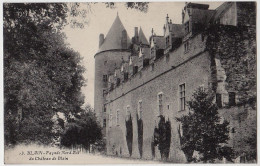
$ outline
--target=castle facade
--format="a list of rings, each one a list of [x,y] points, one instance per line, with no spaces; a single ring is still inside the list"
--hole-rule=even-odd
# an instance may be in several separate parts
[[[158,125],[160,116],[164,117],[171,124],[169,160],[178,163],[186,162],[185,155],[181,149],[178,129],[180,125],[175,118],[188,113],[189,109],[185,103],[191,99],[193,92],[200,87],[212,90],[216,96],[215,100],[221,116],[230,122],[230,145],[235,146],[231,138],[241,122],[256,117],[256,110],[247,105],[256,98],[256,17],[255,2],[226,2],[214,10],[209,10],[209,5],[192,3],[186,3],[182,13],[182,24],[174,24],[167,14],[165,25],[162,25],[164,34],[160,37],[153,32],[148,40],[141,29],[135,28],[135,35],[130,39],[118,15],[107,35],[99,34],[99,49],[95,56],[95,102],[94,109],[104,130],[108,155],[114,155],[126,157],[149,159],[160,159],[161,155],[158,147],[153,147],[154,135],[154,130]],[[127,143],[128,136],[126,125],[131,120],[132,135],[129,135],[133,142]],[[142,136],[139,135],[141,118]],[[246,109],[246,114],[241,115]]]

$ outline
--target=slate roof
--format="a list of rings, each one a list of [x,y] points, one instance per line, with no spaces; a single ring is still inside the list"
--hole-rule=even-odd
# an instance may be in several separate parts
[[[213,23],[223,15],[233,4],[234,3],[236,2],[224,2],[223,4],[218,7],[215,11],[213,16],[211,17],[210,22],[211,23]]]
[[[184,28],[182,24],[169,24],[170,30],[174,38],[175,37],[180,38],[184,36],[185,32],[184,33]]]
[[[140,26],[139,35],[138,33],[139,38],[139,42],[146,45],[149,45],[149,43],[145,36],[143,31],[141,27]]]
[[[196,9],[192,9],[191,15],[192,17],[192,22],[195,23],[199,23],[205,25],[207,24],[214,14],[215,12],[215,10],[206,10]]]
[[[105,38],[103,43],[99,49],[97,53],[104,51],[111,50],[119,49],[120,50],[125,48],[122,48],[121,39],[122,41],[122,31],[125,30],[125,29],[118,15],[117,16]],[[129,48],[131,43],[131,41],[127,33],[127,48]]]
[[[158,49],[164,49],[165,47],[165,40],[163,36],[153,36],[154,42]]]

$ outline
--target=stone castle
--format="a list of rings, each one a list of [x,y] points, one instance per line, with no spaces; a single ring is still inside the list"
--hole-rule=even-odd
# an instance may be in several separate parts
[[[162,36],[156,35],[152,29],[151,37],[147,40],[142,29],[134,28],[134,35],[131,40],[118,15],[106,36],[99,34],[99,49],[95,56],[95,101],[94,108],[97,116],[104,130],[108,155],[116,155],[124,157],[151,159],[161,159],[158,147],[151,151],[154,137],[154,129],[158,124],[160,114],[171,123],[171,140],[169,156],[169,160],[182,163],[186,161],[185,156],[180,147],[180,140],[178,134],[179,123],[174,119],[188,113],[186,102],[190,100],[194,91],[200,87],[213,90],[216,96],[215,100],[221,116],[230,122],[230,143],[233,147],[232,137],[240,122],[256,116],[256,110],[247,105],[253,102],[256,97],[256,8],[254,2],[226,2],[214,10],[209,10],[209,4],[186,3],[182,13],[182,24],[174,24],[167,14],[166,23],[162,27],[164,32]],[[129,146],[126,139],[126,121],[132,119],[132,131],[131,154],[129,154]],[[138,122],[142,118],[142,134],[141,152],[138,132]]]

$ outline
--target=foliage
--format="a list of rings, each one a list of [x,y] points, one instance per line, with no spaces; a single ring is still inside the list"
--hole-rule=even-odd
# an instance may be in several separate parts
[[[138,147],[140,155],[140,158],[142,158],[143,152],[143,120],[140,118],[138,118],[138,114],[136,114],[137,120],[138,137]]]
[[[256,104],[256,73],[257,69],[256,58],[256,28],[252,24],[244,23],[248,26],[237,26],[213,25],[208,28],[207,32],[207,47],[210,53],[212,60],[213,64],[211,65],[216,66],[214,60],[215,58],[219,59],[221,64],[225,71],[226,79],[226,87],[227,91],[235,91],[239,97],[238,99],[237,105],[241,105],[250,104],[253,108]],[[250,11],[253,9],[252,6],[247,8],[244,6],[243,8],[249,11],[245,12],[249,16],[240,18],[251,18],[245,21],[254,20],[255,22],[255,12]],[[214,82],[213,89],[215,92],[216,88],[216,81],[212,81]],[[212,73],[216,80],[216,72],[213,70],[215,73]],[[241,3],[240,5],[246,5],[246,3]],[[254,3],[248,3],[254,6]],[[239,12],[242,14],[244,12]]]
[[[192,159],[192,153],[188,154],[189,152],[198,151],[200,155],[199,161],[208,162],[213,162],[217,159],[221,160],[224,156],[227,160],[232,161],[233,155],[233,149],[225,145],[229,139],[229,123],[226,121],[220,124],[220,116],[219,118],[217,105],[213,103],[214,95],[210,93],[201,88],[194,92],[193,97],[188,103],[189,107],[191,111],[188,114],[176,119],[182,124],[182,135],[179,128],[179,133],[181,145],[181,149],[186,153],[187,160],[189,163]]]
[[[128,119],[127,118],[125,122],[126,126],[126,137],[127,145],[130,157],[132,156],[132,152],[133,136],[133,127],[131,113]]]
[[[87,149],[89,149],[90,145],[95,145],[93,144],[101,143],[102,139],[102,136],[101,127],[97,121],[95,114],[92,112],[87,112],[83,110],[75,116],[71,122],[66,125],[64,133],[61,137],[61,145],[65,146],[66,147],[70,147],[78,145],[82,145]]]
[[[248,118],[241,122],[239,128],[236,129],[234,135],[233,140],[234,138],[234,149],[237,155],[247,158],[245,159],[248,161],[256,160],[257,158],[257,124],[256,111],[254,110],[250,110],[255,113],[251,115],[250,114]]]
[[[169,119],[166,121],[164,116],[160,115],[160,120],[158,126],[158,128],[155,128],[154,133],[154,146],[157,146],[158,144],[158,148],[159,148],[162,160],[167,160],[169,157],[170,146],[171,140],[171,125]]]
[[[85,82],[82,75],[84,69],[80,64],[81,59],[79,54],[70,48],[64,41],[65,35],[59,32],[66,23],[65,19],[67,10],[65,9],[64,4],[58,4],[54,3],[46,4],[39,3],[35,4],[29,3],[4,3],[4,95],[5,99],[4,103],[5,125],[5,144],[14,144],[18,142],[37,142],[45,144],[49,144],[53,138],[52,128],[53,124],[52,119],[56,112],[63,112],[69,120],[70,116],[78,112],[84,101],[83,96],[80,91]]]

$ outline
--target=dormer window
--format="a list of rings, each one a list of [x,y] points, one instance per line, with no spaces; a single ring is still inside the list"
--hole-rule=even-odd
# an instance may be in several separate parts
[[[139,58],[141,58],[143,56],[142,49],[143,48],[140,48],[139,53]]]
[[[170,45],[170,37],[168,35],[166,38],[166,47]]]
[[[185,24],[185,32],[186,34],[189,33],[190,29],[189,25],[189,21],[188,20]]]

